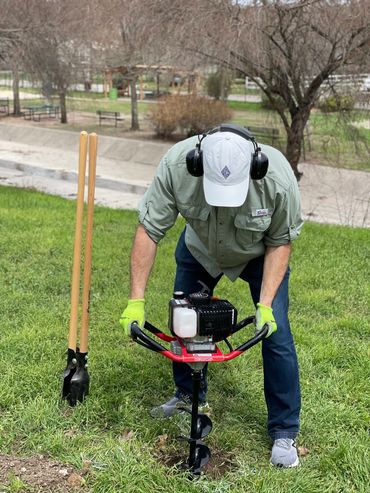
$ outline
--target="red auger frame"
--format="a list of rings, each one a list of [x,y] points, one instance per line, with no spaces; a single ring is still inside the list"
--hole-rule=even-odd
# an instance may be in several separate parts
[[[226,355],[216,346],[216,351],[211,353],[189,353],[183,343],[181,339],[166,334],[161,331],[148,322],[145,322],[144,328],[160,339],[166,342],[178,341],[180,345],[182,354],[180,355],[174,353],[157,342],[153,338],[149,336],[135,323],[131,325],[131,336],[134,341],[146,348],[159,353],[171,360],[176,362],[189,364],[193,363],[208,362],[221,362],[228,361],[235,358],[261,341],[266,335],[268,331],[267,325],[258,333],[235,349],[233,349],[227,339],[224,339],[230,350]],[[230,336],[246,326],[254,322],[254,315],[244,319],[237,324],[231,332]]]

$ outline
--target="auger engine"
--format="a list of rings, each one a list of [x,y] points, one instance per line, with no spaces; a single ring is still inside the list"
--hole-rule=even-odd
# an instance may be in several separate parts
[[[199,292],[191,294],[187,297],[180,291],[176,291],[169,303],[169,328],[172,334],[181,339],[186,348],[188,353],[214,353],[216,350],[216,343],[230,336],[237,322],[237,311],[233,305],[226,300],[211,297],[207,292]],[[179,345],[176,346],[177,340],[172,345],[171,349],[176,354],[181,354],[181,349]]]

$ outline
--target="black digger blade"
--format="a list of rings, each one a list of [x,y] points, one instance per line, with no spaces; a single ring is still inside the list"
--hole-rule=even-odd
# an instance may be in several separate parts
[[[76,370],[77,362],[77,358],[76,353],[73,349],[68,349],[67,356],[67,365],[65,371],[64,369],[63,378],[62,398],[67,399],[70,394],[70,384],[72,377],[74,374]]]
[[[89,392],[89,382],[90,378],[87,369],[87,353],[80,353],[78,347],[75,353],[72,349],[68,349],[67,360],[67,366],[63,375],[63,381],[62,398],[68,401],[71,406],[75,406],[78,402],[82,402]]]
[[[190,453],[188,464],[188,468],[191,474],[198,477],[201,473],[201,469],[206,465],[207,465],[211,457],[211,453],[209,447],[204,444],[200,441],[196,443],[194,455]]]
[[[202,468],[207,465],[211,457],[211,452],[208,446],[207,446],[200,440],[192,440],[190,437],[180,436],[176,439],[186,441],[190,444],[190,448],[188,460],[181,464],[181,469],[189,471],[189,479],[193,479],[196,477],[200,476]]]
[[[196,433],[196,437],[194,438],[199,439],[204,438],[209,435],[209,434],[212,430],[213,425],[211,420],[209,416],[205,414],[201,413],[199,413],[197,417]],[[179,410],[186,412],[191,415],[192,411],[187,408],[183,407],[180,407]],[[180,438],[183,439],[183,437]]]
[[[205,414],[198,414],[197,423],[197,438],[204,438],[209,435],[209,434],[212,430],[212,422],[209,416]]]

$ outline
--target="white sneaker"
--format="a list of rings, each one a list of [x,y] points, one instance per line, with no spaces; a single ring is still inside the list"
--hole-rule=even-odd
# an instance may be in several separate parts
[[[271,457],[270,463],[277,467],[290,468],[299,466],[299,460],[296,445],[294,439],[284,438],[280,438],[275,440],[272,448]]]

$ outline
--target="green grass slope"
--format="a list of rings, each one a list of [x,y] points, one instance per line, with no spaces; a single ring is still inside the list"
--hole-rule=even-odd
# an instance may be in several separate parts
[[[184,417],[166,421],[155,421],[147,414],[150,407],[171,395],[173,388],[169,361],[136,345],[125,338],[117,321],[128,297],[129,253],[137,219],[133,212],[96,208],[92,276],[90,363],[91,393],[85,403],[72,409],[59,400],[67,343],[70,285],[76,203],[30,191],[0,187],[0,453],[27,456],[42,454],[79,468],[86,459],[92,462],[84,490],[101,493],[182,492],[284,493],[288,491],[314,493],[365,493],[368,489],[369,362],[370,230],[306,224],[301,237],[294,245],[291,282],[291,319],[300,363],[303,409],[299,445],[308,451],[297,470],[277,470],[268,465],[270,443],[265,431],[265,412],[260,351],[257,347],[231,363],[211,365],[209,399],[214,427],[207,440],[214,457],[210,468],[200,481],[192,482],[174,466],[181,456],[185,459],[187,447],[175,440],[176,435],[188,432],[188,423]],[[183,224],[180,220],[161,243],[147,293],[147,319],[161,327],[166,327],[168,301],[171,295],[174,270],[173,250]],[[231,283],[223,279],[216,292],[238,306],[242,317],[254,313],[247,287],[241,282]]]

